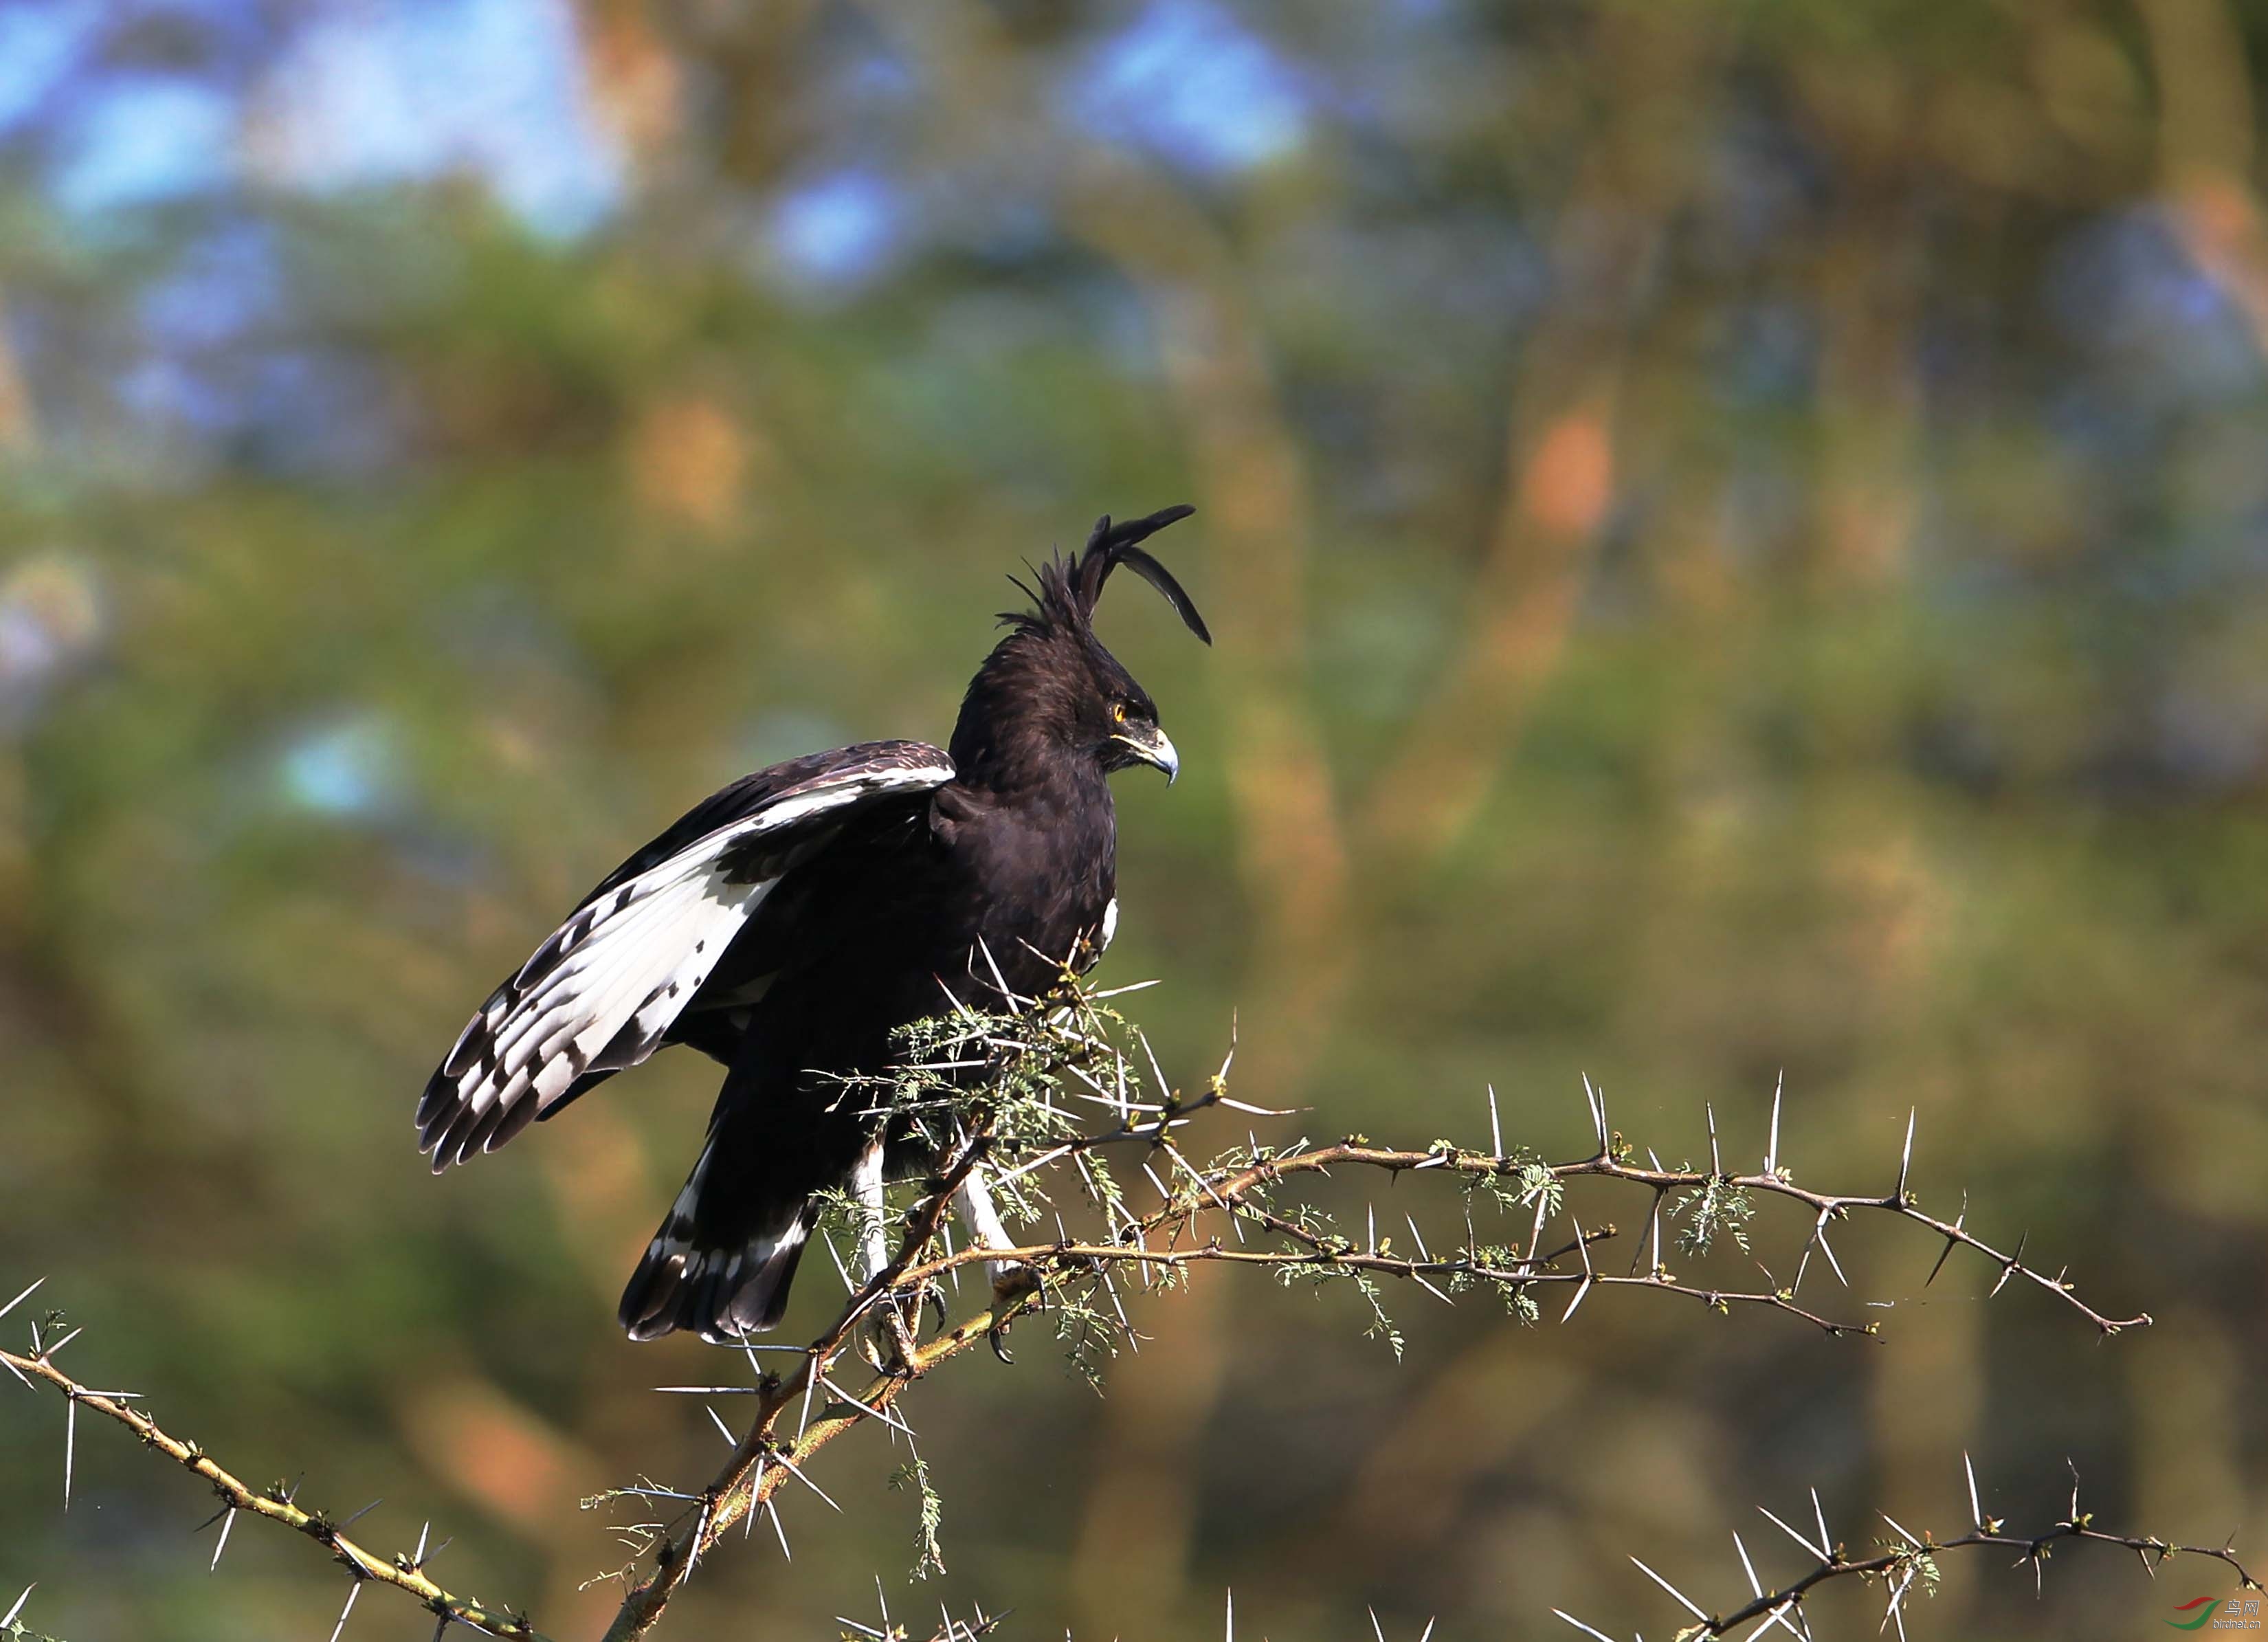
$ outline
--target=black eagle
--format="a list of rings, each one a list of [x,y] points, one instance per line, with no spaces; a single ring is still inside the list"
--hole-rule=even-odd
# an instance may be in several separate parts
[[[1179,505],[1123,524],[1101,519],[1081,552],[1036,569],[1030,611],[1017,612],[968,686],[947,751],[916,741],[873,742],[794,759],[745,777],[703,801],[606,878],[471,1020],[425,1088],[416,1119],[435,1171],[489,1151],[670,1042],[691,1044],[728,1067],[697,1161],[623,1292],[618,1320],[634,1340],[685,1329],[718,1342],[777,1324],[823,1189],[848,1186],[878,1204],[885,1147],[840,1080],[889,1065],[895,1030],[997,985],[1036,996],[1066,961],[1091,963],[1115,929],[1115,810],[1106,777],[1138,762],[1175,775],[1179,762],[1149,696],[1095,637],[1091,621],[1107,579],[1122,564],[1156,586],[1201,641],[1211,642],[1199,613],[1172,575],[1138,543],[1194,510]],[[961,1204],[980,1239],[998,1247],[1002,1235],[980,1188]]]

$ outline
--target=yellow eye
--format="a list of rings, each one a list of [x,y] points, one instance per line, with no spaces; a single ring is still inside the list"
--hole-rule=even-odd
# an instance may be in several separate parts
[[[1115,703],[1111,708],[1114,723],[1123,724],[1127,718],[1127,710],[1124,703]]]

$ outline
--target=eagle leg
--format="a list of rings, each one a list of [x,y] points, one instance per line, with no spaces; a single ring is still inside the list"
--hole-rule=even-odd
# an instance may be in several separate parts
[[[887,1229],[887,1215],[883,1174],[885,1149],[878,1135],[855,1163],[850,1180],[850,1194],[858,1211],[861,1282],[871,1283],[889,1263]]]
[[[859,1279],[871,1285],[889,1264],[888,1219],[884,1179],[885,1147],[882,1136],[877,1132],[854,1165],[849,1188],[858,1217]],[[871,1359],[878,1369],[887,1373],[911,1360],[920,1319],[920,1297],[896,1296],[884,1301],[873,1328],[876,1354]]]
[[[1010,1248],[1015,1246],[1001,1219],[987,1183],[983,1165],[979,1162],[968,1168],[956,1193],[961,1217],[976,1247],[988,1249]],[[994,1261],[987,1263],[988,1273],[997,1290],[1016,1271],[1019,1263]]]

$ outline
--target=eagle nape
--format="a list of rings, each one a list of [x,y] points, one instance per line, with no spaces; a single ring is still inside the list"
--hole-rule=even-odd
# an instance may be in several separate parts
[[[636,1340],[686,1329],[718,1343],[778,1324],[823,1192],[851,1186],[872,1205],[887,1181],[925,1172],[934,1161],[903,1127],[843,1108],[842,1080],[887,1071],[898,1029],[979,994],[1041,995],[1070,954],[1082,968],[1098,958],[1116,928],[1116,816],[1108,776],[1140,763],[1176,777],[1181,761],[1150,696],[1095,636],[1093,618],[1110,574],[1123,565],[1158,591],[1200,641],[1211,637],[1186,590],[1142,542],[1194,511],[1182,504],[1130,520],[1100,519],[1079,551],[1033,568],[1027,597],[970,681],[946,748],[914,741],[872,742],[792,759],[745,777],[703,800],[601,881],[473,1017],[425,1087],[416,1122],[437,1172],[500,1145],[666,1046],[690,1044],[726,1069],[697,1160],[623,1292],[617,1320]],[[960,1211],[983,1247],[1009,1247],[979,1174],[971,1176]]]

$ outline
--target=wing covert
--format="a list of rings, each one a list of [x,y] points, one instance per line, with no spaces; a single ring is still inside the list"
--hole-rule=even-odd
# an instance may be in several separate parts
[[[567,1095],[581,1077],[633,1066],[651,1055],[751,917],[791,870],[828,845],[846,819],[865,806],[933,790],[954,778],[954,768],[943,750],[915,741],[868,743],[779,763],[721,789],[609,874],[475,1013],[426,1086],[417,1111],[421,1150],[431,1151],[437,1173],[479,1151],[493,1151]]]

